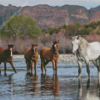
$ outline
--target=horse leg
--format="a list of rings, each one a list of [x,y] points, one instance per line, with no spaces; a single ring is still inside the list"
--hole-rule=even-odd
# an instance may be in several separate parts
[[[27,67],[27,73],[28,73],[30,68],[29,61],[26,61]]]
[[[27,71],[28,74],[28,69],[29,65],[28,67],[28,61],[26,59]]]
[[[31,74],[33,73],[33,61],[30,61],[30,62]]]
[[[0,67],[0,76],[1,74],[1,65]]]
[[[99,84],[100,82],[100,65],[98,68],[98,74]]]
[[[98,60],[97,58],[97,64],[98,74],[99,82],[100,80],[100,57]]]
[[[16,73],[17,73],[16,68],[15,70],[12,60],[10,63],[12,67],[15,72]]]
[[[79,79],[81,74],[82,62],[81,61],[78,61],[78,67],[79,65],[78,73],[78,77]]]
[[[53,67],[53,71],[55,74],[55,60],[52,60]]]
[[[0,76],[1,74],[1,65],[0,67]],[[0,62],[0,64],[1,64],[1,63]]]
[[[45,69],[45,74],[47,72],[46,67],[46,65],[50,62],[46,60],[44,67]]]
[[[57,66],[58,60],[59,59],[55,60],[55,69],[57,75]]]
[[[4,63],[4,73],[6,76],[6,60]]]
[[[97,68],[98,72],[98,77],[100,77],[100,69],[99,71],[100,67],[99,69],[100,65],[100,59],[95,59],[97,60],[92,61]]]
[[[86,64],[88,76],[90,79],[90,74],[89,65],[89,61],[86,61]]]
[[[41,70],[43,74],[44,65],[44,61],[45,60],[41,59]]]
[[[36,74],[36,67],[37,61],[34,61],[34,70]]]

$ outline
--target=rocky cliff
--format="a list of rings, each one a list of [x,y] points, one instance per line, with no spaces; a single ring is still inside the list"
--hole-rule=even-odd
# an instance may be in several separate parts
[[[32,6],[34,7],[29,6],[23,7],[23,8],[10,5],[6,6],[0,5],[0,27],[2,24],[6,19],[6,18],[11,16],[15,14],[20,15],[20,14],[24,14],[25,16],[29,16],[35,19],[36,20],[38,25],[41,29],[49,27],[58,27],[65,24],[67,25],[71,23],[80,22],[82,24],[88,23],[89,22],[95,20],[95,21],[100,20],[100,13],[99,9],[98,11],[93,9],[93,8],[89,10],[88,11],[85,7],[73,5],[66,5],[59,7],[60,6],[51,7],[53,6],[43,5]]]

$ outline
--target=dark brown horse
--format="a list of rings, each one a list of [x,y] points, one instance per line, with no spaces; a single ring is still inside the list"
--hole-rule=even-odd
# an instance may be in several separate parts
[[[41,69],[43,73],[43,69],[45,69],[45,74],[46,72],[46,65],[50,62],[48,61],[52,61],[53,66],[53,70],[57,72],[57,66],[59,55],[58,49],[59,45],[59,41],[55,41],[52,46],[52,48],[45,47],[40,51],[41,65]]]
[[[4,63],[4,71],[6,75],[6,63],[9,62],[10,63],[12,67],[16,74],[16,71],[14,67],[12,59],[14,58],[12,58],[13,52],[13,45],[8,45],[8,49],[3,49],[5,48],[0,47],[0,65],[3,61]],[[0,74],[1,72],[1,67],[0,69]]]
[[[31,74],[33,71],[33,61],[34,63],[34,69],[36,73],[36,66],[38,58],[37,44],[32,44],[32,47],[27,47],[24,54],[24,57],[26,61],[27,67],[27,73],[31,68]]]

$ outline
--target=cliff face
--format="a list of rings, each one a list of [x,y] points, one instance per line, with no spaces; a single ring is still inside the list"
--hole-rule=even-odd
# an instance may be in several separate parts
[[[0,26],[6,21],[7,17],[9,17],[13,15],[14,13],[15,15],[15,11],[17,14],[17,12],[19,8],[20,7],[17,7],[10,5],[6,7],[7,6],[0,5]]]
[[[36,20],[38,25],[41,29],[49,27],[57,27],[65,24],[67,25],[71,23],[80,22],[82,24],[88,23],[90,21],[95,20],[97,20],[95,21],[100,20],[100,11],[94,11],[94,9],[88,10],[85,8],[81,6],[77,6],[65,5],[61,7],[55,6],[57,7],[53,7],[46,5],[40,5],[34,6],[32,7],[28,6],[21,8],[22,7],[17,7],[10,5],[6,7],[1,5],[0,6],[0,25],[2,25],[2,23],[7,19],[5,18],[12,16],[16,11],[17,13],[15,14],[21,15],[19,14],[24,14],[25,16],[29,16],[35,19]]]

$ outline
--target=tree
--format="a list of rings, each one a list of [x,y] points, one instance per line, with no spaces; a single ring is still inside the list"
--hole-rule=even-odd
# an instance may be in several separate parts
[[[25,39],[27,37],[34,38],[38,38],[40,36],[41,32],[41,31],[36,22],[33,18],[27,17],[26,17],[23,15],[17,15],[7,18],[6,22],[4,24],[3,28],[1,30],[1,37],[4,38],[9,39],[11,37],[14,39],[19,39],[17,38]]]

